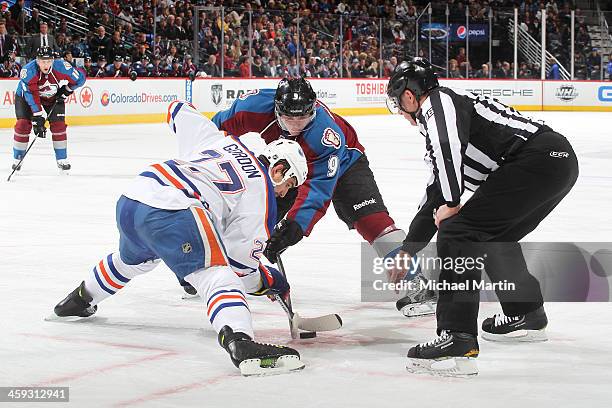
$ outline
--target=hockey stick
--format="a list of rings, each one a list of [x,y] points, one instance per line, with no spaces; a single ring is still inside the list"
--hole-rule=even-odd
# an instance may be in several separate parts
[[[298,329],[301,330],[311,332],[336,330],[342,327],[342,320],[338,314],[330,314],[312,318],[305,318],[301,317],[295,312],[293,310],[291,302],[290,295],[288,295],[286,300],[282,298],[279,294],[275,294],[274,297],[281,305],[288,317],[291,334],[292,339],[298,338]],[[286,272],[279,254],[277,257],[277,263],[279,270],[287,280]]]
[[[46,127],[44,126],[48,118],[50,117],[54,110],[57,104],[57,100],[56,100],[51,108],[48,113],[47,118],[43,124],[43,136],[38,136],[40,135],[36,134],[34,139],[30,144],[23,155],[20,160],[11,173],[7,178],[7,182],[9,182],[13,174],[19,169],[21,165],[31,148],[39,137],[41,138],[45,138],[46,136]]]

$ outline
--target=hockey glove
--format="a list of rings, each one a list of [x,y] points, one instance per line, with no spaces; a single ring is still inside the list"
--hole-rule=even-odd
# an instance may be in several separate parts
[[[46,136],[46,131],[45,124],[47,117],[46,113],[43,109],[41,111],[34,113],[32,118],[33,130],[36,137],[45,138]]]
[[[259,290],[250,294],[259,296],[264,295],[271,295],[278,294],[284,297],[290,288],[289,284],[284,275],[274,267],[261,264],[259,266],[259,270],[261,277],[261,286]]]
[[[270,238],[268,239],[266,248],[263,253],[270,262],[276,263],[278,255],[290,246],[294,245],[300,241],[303,237],[303,232],[301,226],[294,220],[288,219],[284,219],[276,226]]]
[[[68,86],[64,85],[59,90],[57,94],[57,99],[58,103],[65,103],[68,98],[72,95],[74,91],[69,88]]]

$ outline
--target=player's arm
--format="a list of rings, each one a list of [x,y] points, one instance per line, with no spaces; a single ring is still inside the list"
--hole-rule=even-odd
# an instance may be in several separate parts
[[[192,105],[187,101],[175,100],[168,106],[167,117],[167,122],[172,133],[176,135],[178,143],[180,159],[187,160],[197,153],[205,151],[207,146],[224,137],[214,123],[202,114]]]
[[[59,60],[54,60],[53,65],[53,70],[60,74],[61,79],[67,80],[67,84],[62,87],[67,89],[67,91],[71,93],[78,88],[84,85],[86,78],[79,70],[75,68],[69,63],[65,61]]]
[[[425,195],[420,205],[417,213],[414,217],[410,225],[409,230],[402,246],[402,250],[410,254],[414,255],[424,247],[430,241],[437,230],[433,216],[434,210],[445,203],[445,201],[433,174],[426,189]]]
[[[427,100],[423,105],[420,116],[424,118],[427,142],[431,146],[433,171],[436,176],[436,181],[444,199],[444,203],[451,208],[459,205],[464,189],[462,169],[462,154],[467,144],[469,123],[465,119],[460,124],[452,97],[442,92],[432,92]]]
[[[328,145],[322,144],[323,136],[310,138],[319,145],[309,147],[317,153],[317,159],[308,163],[308,177],[304,184],[298,188],[298,194],[294,204],[287,214],[286,219],[295,221],[300,227],[305,237],[310,234],[314,226],[325,214],[330,202],[339,177],[339,168],[342,157],[346,154],[345,139],[337,125],[333,129],[333,136],[339,139]],[[330,132],[332,128],[328,127],[319,133]]]
[[[23,96],[26,101],[34,114],[38,113],[43,111],[40,98],[37,76],[37,73],[35,69],[29,69],[25,66],[21,71],[20,75],[21,79],[18,85]]]
[[[268,90],[258,90],[242,95],[235,99],[230,108],[220,111],[213,116],[212,120],[219,129],[227,132],[233,135],[240,136],[250,132],[256,132],[261,133],[270,120],[270,112],[273,112],[273,94]]]

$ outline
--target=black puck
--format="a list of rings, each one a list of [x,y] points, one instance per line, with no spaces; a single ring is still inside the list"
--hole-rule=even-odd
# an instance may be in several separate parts
[[[299,333],[300,339],[316,338],[317,334],[316,332],[301,332]]]

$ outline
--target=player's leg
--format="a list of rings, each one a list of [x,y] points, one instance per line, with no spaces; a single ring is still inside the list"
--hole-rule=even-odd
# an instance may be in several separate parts
[[[32,127],[32,114],[31,109],[23,97],[19,96],[15,96],[15,105],[16,123],[14,129],[14,139],[13,150],[14,162],[11,168],[16,169],[17,165],[25,153],[29,142],[29,137]],[[21,166],[20,167],[16,170],[20,170]]]
[[[243,375],[268,374],[277,371],[290,371],[303,368],[298,352],[290,348],[256,343],[252,340],[254,336],[251,316],[242,282],[230,267],[223,242],[205,210],[199,207],[192,207],[191,209],[164,213],[160,212],[154,216],[158,220],[168,217],[168,228],[154,228],[147,243],[153,247],[155,251],[175,274],[188,282],[195,288],[206,303],[206,313],[213,328],[219,335],[219,342],[229,353],[233,363],[240,368]],[[267,359],[272,366],[265,368],[259,366]]]
[[[59,170],[64,171],[70,170],[71,166],[67,158],[67,126],[65,122],[65,103],[58,101],[55,106],[49,117],[50,130],[52,135],[52,139],[55,156]],[[45,107],[45,109],[50,109],[50,107]]]
[[[92,269],[80,285],[55,307],[55,314],[60,317],[88,317],[95,313],[100,302],[116,293],[126,285],[133,277],[152,271],[159,263],[159,258],[142,239],[143,228],[136,228],[136,222],[147,215],[151,207],[146,206],[122,196],[118,201],[116,209],[117,226],[120,234],[119,252],[109,254],[100,260]]]

